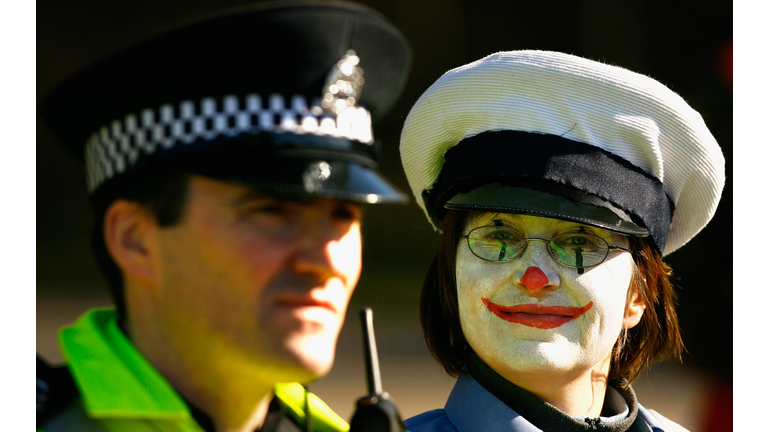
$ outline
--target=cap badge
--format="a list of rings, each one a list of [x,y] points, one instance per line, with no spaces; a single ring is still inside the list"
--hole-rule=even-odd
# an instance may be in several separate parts
[[[303,177],[304,187],[305,191],[309,193],[315,193],[324,189],[325,182],[330,178],[332,171],[331,165],[325,161],[319,161],[311,164],[306,168],[302,176]]]
[[[331,69],[326,80],[326,83],[323,89],[323,97],[321,104],[324,109],[334,114],[339,115],[349,108],[355,106],[359,100],[364,82],[363,73],[363,69],[358,66],[360,59],[356,54],[354,50],[349,50]]]

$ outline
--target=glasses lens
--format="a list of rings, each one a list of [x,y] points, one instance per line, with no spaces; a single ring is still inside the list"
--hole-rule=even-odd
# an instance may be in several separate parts
[[[491,226],[475,228],[468,234],[468,242],[470,250],[477,256],[482,259],[489,261],[507,261],[517,257],[522,253],[525,248],[526,242],[524,237],[518,231],[502,227]]]
[[[573,267],[590,267],[600,264],[607,257],[608,245],[602,238],[590,234],[582,233],[568,233],[554,237],[549,243],[549,248],[552,255],[557,261],[565,265]]]

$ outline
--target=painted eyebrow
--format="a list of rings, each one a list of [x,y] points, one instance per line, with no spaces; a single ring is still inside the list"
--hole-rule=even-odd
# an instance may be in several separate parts
[[[558,229],[561,229],[568,233],[573,232],[594,234],[597,235],[597,234],[590,226],[582,225],[574,225],[572,226],[558,227]],[[502,227],[510,227],[515,221],[506,221],[502,219],[495,217],[489,221],[493,226]],[[569,221],[558,221],[558,225],[562,225],[570,223]]]
[[[612,232],[607,230],[586,225],[578,225],[580,226],[575,226],[563,232],[563,234],[572,233],[581,233],[593,235],[601,238],[610,244],[621,241],[622,234]]]
[[[562,230],[562,233],[585,233],[600,236],[601,234],[598,229],[596,229],[588,225],[580,224],[576,222],[564,220],[554,219],[558,230]],[[505,220],[499,215],[502,213],[496,213],[487,223],[491,224],[498,227],[512,227],[516,223],[515,220]]]

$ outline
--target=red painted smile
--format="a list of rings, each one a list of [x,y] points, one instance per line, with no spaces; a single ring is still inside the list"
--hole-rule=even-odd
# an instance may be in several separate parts
[[[481,298],[483,302],[487,307],[489,311],[506,321],[541,329],[550,329],[558,327],[572,320],[580,317],[586,312],[592,308],[594,302],[590,302],[586,305],[582,307],[551,306],[547,306],[532,304],[525,304],[513,306],[503,306],[493,303],[488,298]]]

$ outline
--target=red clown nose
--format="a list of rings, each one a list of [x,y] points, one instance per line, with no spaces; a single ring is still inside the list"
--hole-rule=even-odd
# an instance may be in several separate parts
[[[534,266],[532,266],[527,269],[520,282],[529,290],[538,290],[549,284],[549,281],[546,275],[542,270]]]

